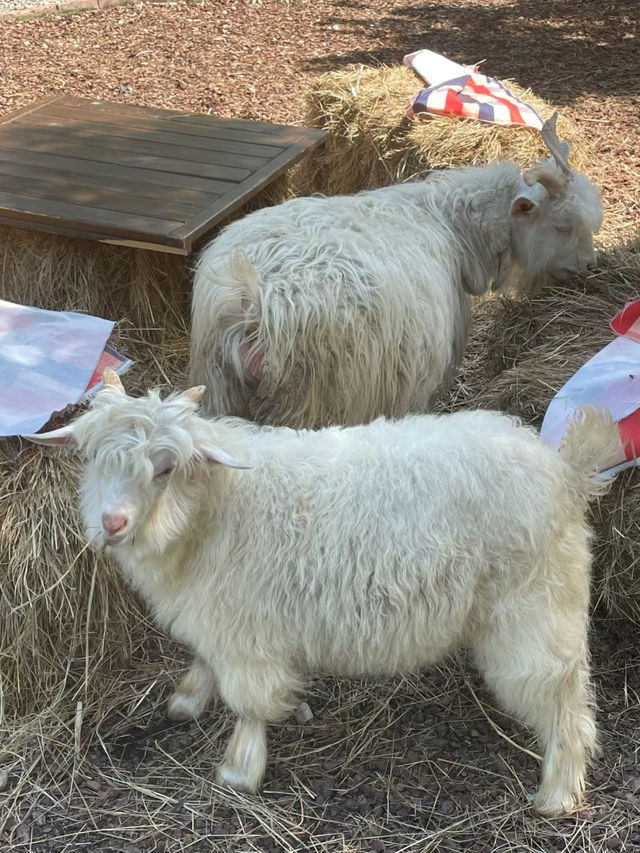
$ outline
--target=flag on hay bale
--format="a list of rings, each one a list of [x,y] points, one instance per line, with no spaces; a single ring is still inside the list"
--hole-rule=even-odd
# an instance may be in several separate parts
[[[477,72],[477,66],[470,68],[455,63],[432,51],[422,50],[405,56],[403,61],[405,65],[414,69],[430,85],[415,95],[407,112],[408,118],[421,120],[430,114],[444,116],[457,116],[503,126],[528,126],[541,131],[544,122],[535,109],[514,95],[500,82]]]
[[[640,361],[640,300],[636,300],[625,307],[611,322],[611,328],[619,336],[606,346],[577,371],[558,392],[549,405],[541,429],[541,437],[550,445],[559,446],[565,434],[568,421],[579,406],[590,405],[608,409],[618,424],[620,443],[616,459],[612,460],[607,472],[613,474],[640,463]]]

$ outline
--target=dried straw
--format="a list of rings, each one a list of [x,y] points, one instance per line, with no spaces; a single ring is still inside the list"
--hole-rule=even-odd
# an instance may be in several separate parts
[[[124,319],[138,327],[153,330],[181,321],[187,305],[189,280],[187,258],[159,252],[142,250],[32,231],[0,226],[0,298],[52,310],[74,310],[118,320]]]
[[[77,510],[78,462],[63,452],[22,443],[15,439],[0,443],[0,563],[2,574],[0,589],[0,723],[52,707],[58,699],[80,698],[89,704],[102,694],[103,677],[115,669],[131,666],[133,653],[144,644],[150,629],[142,607],[114,565],[85,547]],[[127,376],[127,385],[135,394],[155,385],[168,388],[183,385],[188,351],[185,328],[180,335],[175,328],[170,337],[155,345],[132,332],[116,335],[115,344],[137,360],[134,368]]]
[[[420,176],[429,170],[466,165],[482,165],[500,158],[512,159],[521,166],[527,166],[548,153],[538,131],[528,128],[500,127],[452,117],[433,117],[424,122],[411,121],[404,116],[411,98],[421,87],[421,82],[411,69],[399,65],[368,68],[361,66],[322,75],[315,80],[307,95],[306,123],[328,130],[331,134],[328,143],[301,166],[298,177],[298,193],[322,192],[331,195],[378,187]],[[558,134],[570,143],[572,166],[581,170],[586,166],[588,149],[574,126],[567,118],[559,116]],[[555,111],[550,104],[511,81],[504,81],[512,92],[534,106],[545,119]]]
[[[586,275],[570,287],[553,287],[533,297],[501,296],[487,299],[477,305],[474,315],[474,326],[466,357],[450,398],[444,402],[444,408],[493,408],[517,415],[539,428],[552,397],[582,365],[614,337],[608,323],[625,304],[640,297],[640,246],[634,245],[601,255],[599,271]],[[597,530],[594,593],[594,604],[603,604],[609,613],[623,616],[640,625],[640,479],[636,470],[619,476],[611,492],[593,511]]]
[[[192,269],[197,251],[213,234],[208,234],[194,249],[194,254],[187,257],[156,251],[125,247],[0,225],[0,298],[46,309],[85,312],[134,325],[146,339],[161,340],[167,328],[184,327],[184,318],[188,316]],[[223,221],[223,226],[252,210],[280,202],[291,195],[292,174],[286,173]]]

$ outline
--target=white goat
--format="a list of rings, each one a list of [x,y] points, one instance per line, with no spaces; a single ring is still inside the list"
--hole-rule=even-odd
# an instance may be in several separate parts
[[[159,623],[195,652],[195,663],[171,699],[168,712],[177,719],[199,714],[209,702],[215,687],[239,719],[219,771],[221,781],[237,789],[255,790],[262,781],[267,759],[265,724],[287,716],[308,672],[325,671],[348,675],[405,673],[435,662],[459,646],[469,646],[487,683],[507,709],[534,727],[544,749],[542,779],[534,805],[549,815],[573,808],[583,793],[586,758],[597,739],[589,683],[587,637],[590,555],[584,512],[588,498],[604,489],[589,478],[610,456],[618,441],[616,427],[591,409],[575,424],[561,453],[542,445],[536,433],[497,413],[481,411],[441,416],[409,416],[395,423],[380,419],[365,426],[297,432],[287,428],[260,427],[233,417],[208,421],[194,413],[204,388],[195,388],[162,401],[156,391],[137,399],[127,396],[114,373],[90,410],[67,428],[30,438],[44,444],[72,442],[87,456],[81,499],[88,539],[111,550],[129,579],[149,603]]]
[[[347,196],[299,198],[255,212],[229,226],[203,251],[196,271],[192,304],[191,382],[207,384],[203,407],[208,415],[234,414],[264,423],[303,427],[364,423],[380,415],[394,416],[426,411],[459,364],[465,348],[469,318],[469,294],[478,295],[516,280],[528,288],[547,272],[564,279],[595,262],[592,236],[602,223],[600,192],[582,175],[568,169],[566,143],[558,143],[553,124],[543,134],[556,156],[521,175],[517,166],[506,161],[486,168],[466,168],[438,173],[426,180]]]

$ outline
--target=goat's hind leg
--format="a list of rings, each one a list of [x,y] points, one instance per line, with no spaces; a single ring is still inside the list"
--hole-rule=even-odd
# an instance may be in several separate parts
[[[596,734],[588,664],[586,595],[578,595],[572,602],[571,589],[560,604],[552,599],[556,591],[526,599],[514,597],[511,611],[504,600],[485,632],[474,644],[477,663],[488,685],[508,710],[535,729],[544,754],[540,785],[534,800],[536,810],[549,816],[563,814],[579,806],[584,790],[587,759],[596,747]]]
[[[167,714],[170,719],[177,720],[197,719],[204,711],[216,692],[216,681],[214,672],[201,658],[196,657],[189,669],[170,698],[167,707]]]

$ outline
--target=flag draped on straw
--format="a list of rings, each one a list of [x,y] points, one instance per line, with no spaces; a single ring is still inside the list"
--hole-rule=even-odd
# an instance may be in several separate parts
[[[500,82],[477,72],[477,66],[470,68],[455,63],[432,51],[421,50],[404,57],[404,64],[414,69],[430,85],[416,94],[407,112],[409,118],[421,120],[431,115],[456,116],[498,125],[527,126],[540,130],[543,125],[543,120],[534,108],[514,95]]]

